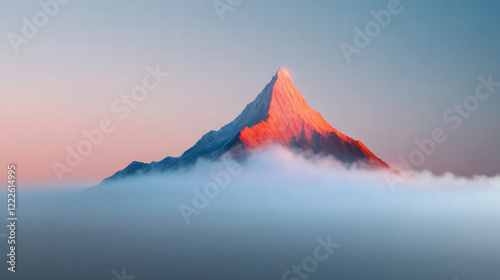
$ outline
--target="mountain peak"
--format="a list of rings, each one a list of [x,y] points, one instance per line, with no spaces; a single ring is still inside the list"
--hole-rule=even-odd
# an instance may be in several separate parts
[[[302,95],[292,82],[289,72],[285,67],[281,67],[277,72],[268,86],[270,86],[270,90],[266,93],[271,97],[268,99],[271,103],[271,109],[280,110],[286,112],[288,116],[294,111],[299,111],[304,109],[304,107],[309,107],[306,102]]]
[[[277,72],[275,76],[282,77],[290,78],[289,71],[284,67],[280,67]]]
[[[276,73],[271,82],[272,83],[274,83],[274,85],[287,84],[293,86],[292,80],[288,70],[286,68],[282,67],[276,72]]]
[[[257,99],[264,102],[255,102],[266,108],[267,112],[266,116],[258,123],[252,126],[248,126],[243,129],[240,134],[240,138],[246,147],[253,148],[262,146],[268,143],[277,143],[285,145],[289,145],[293,142],[298,141],[310,141],[313,136],[313,132],[323,134],[331,132],[336,130],[325,121],[320,114],[309,106],[300,92],[294,85],[290,78],[288,69],[281,67],[271,81],[261,94]]]

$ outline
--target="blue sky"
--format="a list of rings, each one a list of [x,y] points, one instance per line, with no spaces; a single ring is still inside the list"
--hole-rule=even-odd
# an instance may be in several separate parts
[[[443,113],[473,93],[478,83],[477,77],[492,74],[494,80],[500,80],[500,35],[500,4],[496,1],[401,1],[402,12],[391,16],[391,21],[359,54],[353,55],[351,63],[347,62],[339,46],[342,42],[353,43],[355,27],[364,28],[373,18],[370,12],[385,9],[390,1],[243,1],[220,19],[211,1],[89,1],[73,0],[60,7],[60,11],[15,53],[7,36],[11,32],[21,34],[23,16],[29,19],[41,9],[37,1],[4,1],[0,10],[0,60],[0,94],[5,108],[0,114],[2,131],[12,131],[12,137],[1,139],[2,161],[18,160],[40,178],[49,179],[54,176],[49,163],[65,158],[64,146],[73,144],[81,138],[81,130],[92,126],[109,113],[109,103],[140,82],[147,66],[159,65],[171,74],[166,82],[146,99],[87,160],[83,167],[71,174],[76,178],[103,177],[134,160],[147,161],[159,160],[168,155],[178,156],[209,130],[217,129],[234,119],[248,103],[252,101],[281,66],[289,68],[293,80],[310,105],[338,130],[365,143],[375,154],[390,163],[397,163],[399,156],[408,157],[416,147],[414,140],[428,138],[435,128],[444,128],[448,137],[417,169],[428,168],[438,173],[448,171],[461,175],[498,174],[500,164],[500,126],[499,122],[500,88],[485,101],[455,131],[443,118]]]

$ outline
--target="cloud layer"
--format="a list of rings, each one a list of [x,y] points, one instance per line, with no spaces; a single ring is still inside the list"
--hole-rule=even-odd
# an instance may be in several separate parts
[[[392,188],[387,184],[384,172],[355,169],[347,170],[333,159],[309,158],[275,147],[254,154],[243,163],[237,164],[229,159],[217,163],[201,161],[191,170],[183,170],[169,174],[140,177],[82,191],[31,191],[19,194],[23,198],[18,211],[23,223],[19,231],[19,258],[24,264],[15,275],[20,279],[42,274],[53,279],[104,279],[113,277],[110,271],[126,267],[127,274],[142,279],[303,279],[292,268],[298,267],[312,279],[460,279],[491,279],[500,277],[497,261],[500,257],[500,225],[500,182],[498,177],[458,178],[452,175],[435,176],[427,172],[413,174],[403,183]],[[326,251],[314,251],[325,242],[340,244],[322,261]],[[58,270],[42,270],[54,263],[58,264]]]

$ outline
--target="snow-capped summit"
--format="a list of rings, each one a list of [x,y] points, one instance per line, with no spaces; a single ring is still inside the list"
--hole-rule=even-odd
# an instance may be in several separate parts
[[[315,154],[330,155],[347,164],[360,163],[376,168],[390,168],[386,163],[377,157],[362,143],[339,132],[324,120],[321,114],[309,107],[304,98],[292,82],[288,71],[284,68],[280,68],[271,81],[257,97],[254,101],[247,105],[240,115],[234,120],[217,131],[211,131],[206,134],[192,147],[176,158],[168,157],[161,161],[149,163],[134,162],[104,181],[121,178],[131,175],[174,170],[180,167],[192,165],[198,159],[203,158],[215,160],[229,151],[236,151],[245,154],[257,148],[272,144],[278,144],[293,149],[308,150]]]

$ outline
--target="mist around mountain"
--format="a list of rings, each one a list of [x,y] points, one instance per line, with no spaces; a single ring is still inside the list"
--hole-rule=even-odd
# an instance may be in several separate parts
[[[226,157],[216,160],[200,159],[194,166],[167,173],[153,173],[142,176],[132,176],[90,189],[57,191],[20,190],[18,249],[19,265],[15,274],[0,270],[0,279],[34,279],[119,279],[111,271],[123,272],[135,279],[245,279],[302,279],[292,268],[297,267],[310,279],[372,279],[376,280],[425,279],[499,279],[500,244],[498,240],[500,209],[500,177],[461,178],[450,174],[435,176],[428,172],[414,173],[392,188],[387,182],[384,169],[349,168],[332,157],[306,155],[276,144],[251,155],[241,163]],[[319,240],[336,244],[330,252],[320,249],[319,256],[329,258],[317,261],[317,267],[311,265]],[[8,246],[1,238],[0,246]]]

